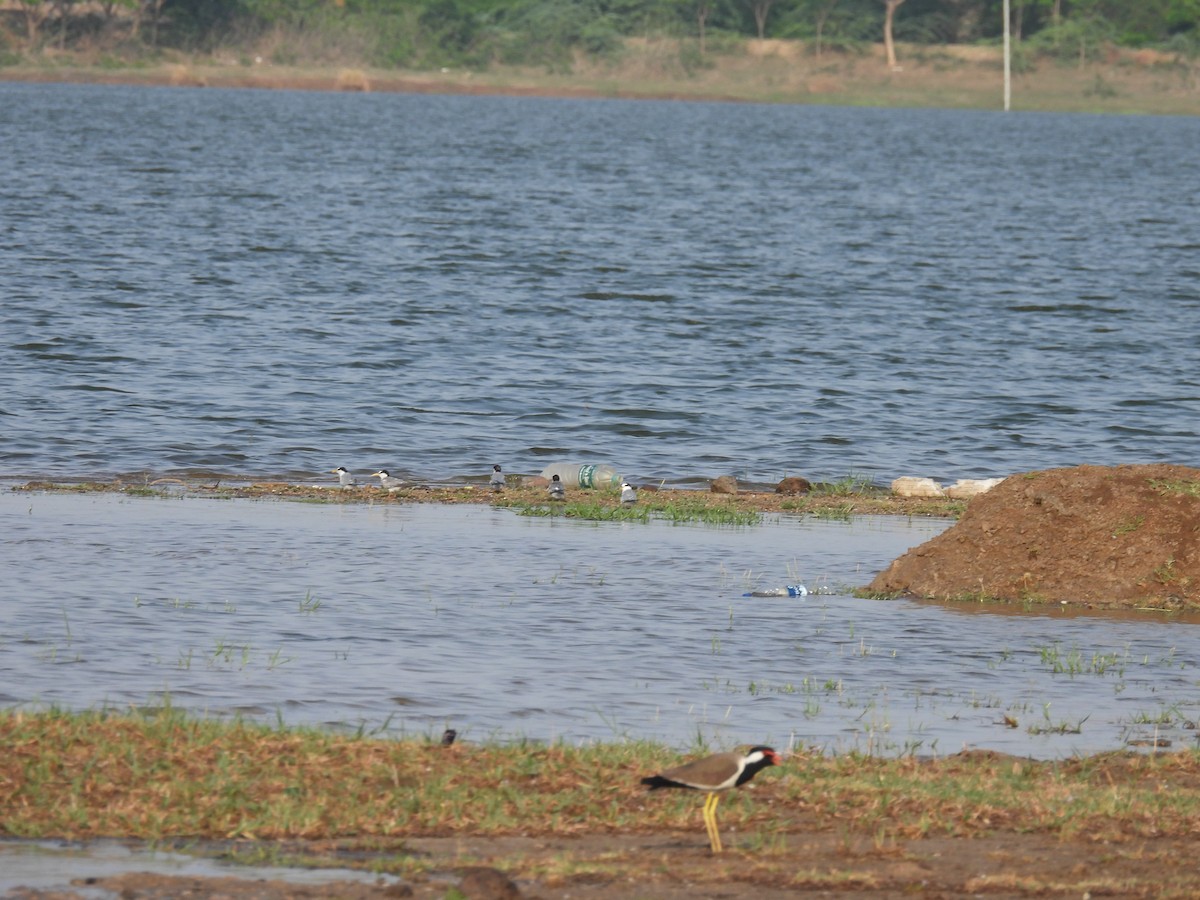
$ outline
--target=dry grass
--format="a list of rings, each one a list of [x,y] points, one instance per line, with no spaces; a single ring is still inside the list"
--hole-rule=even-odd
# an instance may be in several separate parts
[[[337,89],[341,91],[366,92],[371,91],[370,81],[366,73],[360,69],[344,69],[338,72],[336,83]]]
[[[1041,762],[979,752],[934,760],[796,755],[721,801],[719,816],[728,851],[713,858],[700,824],[698,793],[647,794],[639,777],[679,761],[678,755],[658,745],[632,742],[581,747],[531,744],[442,746],[430,741],[394,741],[190,719],[171,709],[142,714],[0,713],[0,837],[143,840],[248,863],[361,868],[404,876],[422,897],[448,897],[437,873],[483,863],[533,883],[531,896],[624,899],[636,883],[640,896],[664,898],[783,898],[800,889],[834,890],[847,897],[996,893],[1008,897],[1094,894],[1133,897],[1194,897],[1200,892],[1200,874],[1189,860],[1200,821],[1200,754],[1187,752],[1147,756],[1117,754],[1058,762]],[[190,896],[290,896],[286,884],[272,895],[258,882],[244,882],[238,894],[227,879],[207,893],[189,881]]]
[[[698,806],[695,794],[647,795],[638,778],[679,760],[663,746],[634,741],[579,747],[520,743],[472,745],[378,739],[196,719],[169,709],[143,714],[8,713],[0,716],[0,808],[7,810],[1,827],[7,836],[89,838],[102,836],[306,839],[464,834],[573,834],[695,828]],[[1200,831],[1200,753],[1183,752],[1145,756],[1124,753],[1054,763],[979,752],[940,759],[796,756],[723,801],[720,820],[728,826],[782,835],[817,820],[822,827],[881,838],[978,837],[1001,832],[1038,833],[1116,842],[1163,836],[1185,837]]]

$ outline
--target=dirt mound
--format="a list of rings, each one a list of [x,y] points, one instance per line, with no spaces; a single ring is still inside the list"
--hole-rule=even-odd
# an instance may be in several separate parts
[[[906,594],[939,599],[982,599],[1042,603],[1054,602],[1113,608],[1200,608],[1200,468],[1160,464],[1111,467],[1085,466],[1041,471],[1012,476],[990,491],[973,499],[957,525],[897,559],[868,586],[872,592]]]

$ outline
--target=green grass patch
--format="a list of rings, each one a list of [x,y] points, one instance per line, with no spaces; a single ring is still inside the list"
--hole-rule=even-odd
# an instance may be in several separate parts
[[[1184,479],[1150,479],[1149,484],[1154,490],[1163,495],[1172,496],[1200,497],[1200,480]]]
[[[760,524],[762,515],[756,511],[742,509],[708,499],[710,495],[700,494],[694,499],[672,498],[658,501],[645,491],[637,505],[624,507],[614,500],[592,499],[562,503],[540,503],[516,502],[511,505],[518,515],[551,517],[556,516],[594,521],[631,521],[647,523],[653,519],[678,524],[693,524],[746,526]]]
[[[1145,517],[1140,515],[1123,521],[1114,528],[1112,535],[1115,538],[1134,532],[1140,528],[1144,522]]]
[[[874,484],[872,480],[867,476],[855,473],[851,473],[832,482],[813,484],[811,493],[818,496],[884,497],[889,495],[889,491]]]

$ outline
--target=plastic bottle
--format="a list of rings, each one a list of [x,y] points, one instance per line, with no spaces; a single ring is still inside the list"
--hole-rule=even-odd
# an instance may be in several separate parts
[[[802,584],[798,585],[790,585],[780,588],[749,592],[742,595],[744,597],[805,597],[811,592]]]
[[[608,464],[584,465],[565,463],[555,463],[546,467],[540,475],[548,480],[556,473],[567,488],[619,490],[624,477]]]

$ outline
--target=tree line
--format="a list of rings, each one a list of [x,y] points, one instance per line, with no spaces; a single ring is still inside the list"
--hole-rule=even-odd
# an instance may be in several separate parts
[[[412,68],[459,66],[482,68],[494,63],[564,66],[578,53],[617,57],[627,39],[665,37],[696,41],[701,54],[725,41],[749,38],[802,40],[813,43],[817,49],[850,51],[885,40],[929,45],[996,42],[1003,32],[1003,0],[0,0],[0,50],[34,52],[48,48],[141,52],[171,48],[193,53],[252,46],[271,33],[292,39],[275,42],[278,63],[319,62],[322,56],[354,56],[374,66]],[[1012,39],[1035,52],[1083,57],[1103,46],[1158,47],[1191,57],[1200,54],[1200,0],[1008,0]]]

